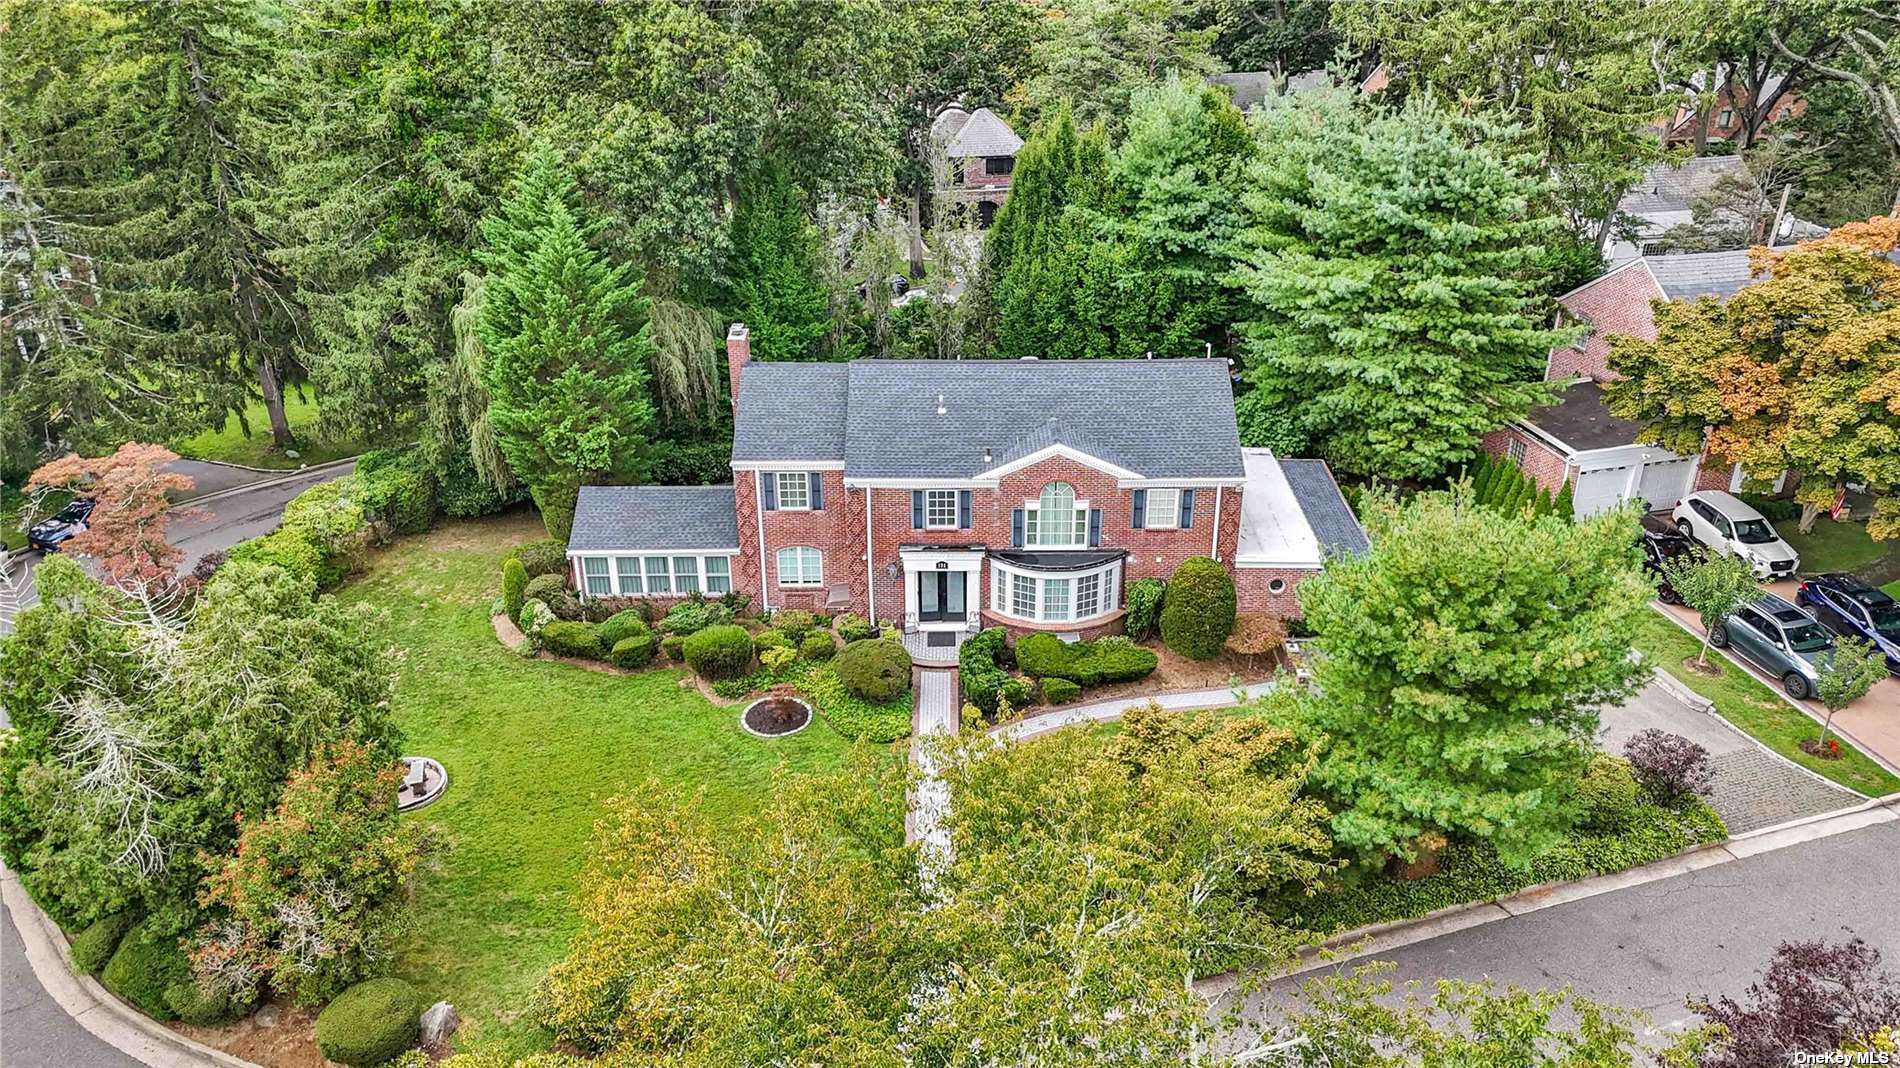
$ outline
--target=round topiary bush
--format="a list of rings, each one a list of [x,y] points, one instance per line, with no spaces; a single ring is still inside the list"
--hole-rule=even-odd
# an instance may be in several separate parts
[[[612,646],[608,658],[615,666],[629,670],[637,669],[645,666],[653,660],[656,649],[656,642],[652,633],[642,633],[621,640]]]
[[[794,642],[782,631],[774,628],[761,631],[754,636],[754,647],[761,651],[776,648],[794,648]]]
[[[125,935],[136,923],[137,917],[128,911],[97,920],[73,939],[70,950],[73,969],[77,974],[90,975],[96,974],[107,965]]]
[[[696,673],[707,679],[730,679],[745,674],[751,667],[754,648],[751,637],[740,627],[729,623],[704,628],[685,638],[683,648],[684,659]]]
[[[1583,829],[1592,833],[1611,834],[1626,830],[1634,824],[1639,816],[1640,788],[1628,762],[1606,754],[1596,754],[1578,783],[1578,798],[1584,809],[1580,823]]]
[[[595,625],[582,622],[558,621],[545,625],[540,636],[545,649],[558,655],[590,659],[599,659],[602,653],[602,644]]]
[[[1207,660],[1217,657],[1233,628],[1236,616],[1236,595],[1232,578],[1220,563],[1208,557],[1189,557],[1176,568],[1166,587],[1165,603],[1160,616],[1160,627],[1163,640],[1169,649],[1190,659]]]
[[[894,698],[909,688],[912,666],[910,656],[900,644],[881,640],[861,640],[848,645],[834,658],[834,669],[840,682],[849,693],[866,701],[881,702]]]
[[[173,984],[165,990],[164,998],[168,1006],[183,1023],[204,1026],[216,1026],[232,1022],[244,1016],[250,1010],[250,1002],[225,994],[213,994],[203,991],[195,981],[187,979]]]
[[[836,651],[835,641],[829,632],[818,630],[806,635],[798,644],[799,657],[808,660],[826,660],[832,658]]]
[[[176,982],[189,981],[191,975],[189,963],[178,943],[178,933],[148,917],[128,930],[100,975],[105,987],[152,1018],[163,1021],[174,1019],[175,1013],[165,999],[165,992]]]
[[[602,648],[610,650],[626,639],[642,635],[650,635],[650,629],[637,609],[624,609],[608,617],[597,626],[597,632]]]
[[[420,1035],[420,1015],[425,1007],[421,995],[408,983],[392,977],[365,981],[347,989],[320,1012],[315,1023],[315,1038],[319,1051],[330,1060],[356,1068],[373,1068],[416,1046]]]
[[[678,662],[684,660],[684,637],[677,635],[668,635],[661,640],[660,649],[669,661]]]

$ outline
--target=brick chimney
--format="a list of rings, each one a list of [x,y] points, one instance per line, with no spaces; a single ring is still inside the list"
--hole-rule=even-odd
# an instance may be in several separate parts
[[[731,403],[735,412],[737,408],[742,369],[750,360],[751,356],[749,330],[743,322],[734,322],[729,329],[726,342],[727,358],[731,396]]]

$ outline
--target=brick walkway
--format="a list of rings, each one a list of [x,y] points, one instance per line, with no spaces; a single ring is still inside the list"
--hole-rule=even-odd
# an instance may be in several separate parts
[[[1862,802],[1862,796],[1794,768],[1781,758],[1754,746],[1712,756],[1714,787],[1710,803],[1723,818],[1732,836],[1808,816],[1834,811]]]

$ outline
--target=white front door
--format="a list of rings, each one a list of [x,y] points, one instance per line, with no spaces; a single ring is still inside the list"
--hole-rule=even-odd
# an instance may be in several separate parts
[[[980,576],[984,554],[981,550],[959,549],[912,549],[901,552],[905,597],[905,625],[907,629],[932,630],[954,630],[966,628],[976,616],[980,603]]]

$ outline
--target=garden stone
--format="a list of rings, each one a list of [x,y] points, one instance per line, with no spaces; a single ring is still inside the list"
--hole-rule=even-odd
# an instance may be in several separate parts
[[[440,1001],[424,1011],[420,1018],[420,1042],[425,1047],[433,1049],[443,1049],[447,1047],[448,1041],[458,1028],[460,1023],[459,1015],[450,1002]]]
[[[253,1023],[260,1028],[275,1028],[281,1021],[281,1008],[273,1003],[266,1003],[257,1010],[253,1016]]]

